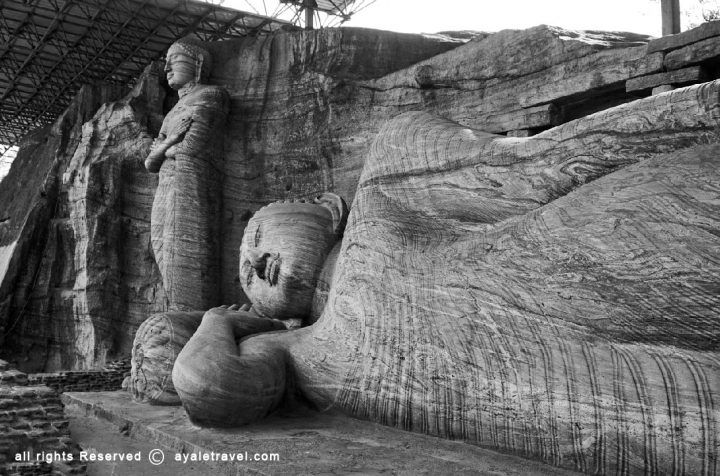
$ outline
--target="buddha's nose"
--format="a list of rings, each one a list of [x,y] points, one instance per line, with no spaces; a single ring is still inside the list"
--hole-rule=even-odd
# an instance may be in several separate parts
[[[258,277],[264,280],[265,276],[265,271],[267,263],[267,259],[270,255],[270,253],[262,253],[261,251],[250,249],[248,249],[247,252],[250,264],[255,270]]]

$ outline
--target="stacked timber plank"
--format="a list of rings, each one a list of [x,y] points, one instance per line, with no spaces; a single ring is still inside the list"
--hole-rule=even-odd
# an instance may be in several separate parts
[[[711,21],[689,31],[652,40],[648,45],[648,54],[663,54],[663,72],[634,78],[628,81],[626,85],[626,91],[631,92],[651,89],[654,94],[674,89],[675,87],[704,82],[718,77],[717,73],[720,66],[720,21]]]
[[[494,133],[525,137],[580,117],[676,87],[717,79],[720,68],[720,22],[711,22],[684,33],[656,39],[647,36],[616,32],[573,31],[544,25],[521,31],[506,30],[480,39],[423,61],[411,67],[366,83],[375,92],[374,101],[384,100],[388,96],[411,109],[427,110],[473,128]]]
[[[427,59],[411,67],[368,82],[366,86],[373,89],[375,102],[388,101],[388,96],[412,109],[429,111],[475,129],[514,136],[528,136],[574,119],[636,99],[642,95],[626,93],[625,86],[629,79],[663,72],[663,52],[647,53],[651,37],[630,33],[582,31],[573,31],[551,26],[542,25],[526,30],[505,30]]]

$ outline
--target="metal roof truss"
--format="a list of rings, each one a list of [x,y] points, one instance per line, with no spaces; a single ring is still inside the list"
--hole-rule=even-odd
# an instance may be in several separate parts
[[[231,9],[195,0],[0,0],[0,147],[13,145],[30,130],[52,122],[63,112],[82,84],[100,81],[124,84],[131,84],[149,63],[161,57],[171,43],[181,37],[191,34],[208,41],[271,32],[292,23],[281,20]]]

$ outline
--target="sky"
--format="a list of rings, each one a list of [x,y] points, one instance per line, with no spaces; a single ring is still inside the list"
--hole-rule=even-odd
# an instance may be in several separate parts
[[[661,27],[660,4],[652,0],[444,0],[377,0],[359,13],[345,25],[369,27],[409,33],[431,33],[447,30],[472,30],[493,32],[505,29],[522,29],[542,24],[547,24],[570,29],[629,31],[659,36]]]
[[[660,13],[660,0],[437,0],[377,0],[358,13],[344,25],[373,28],[410,33],[432,33],[449,30],[471,30],[493,32],[505,29],[521,29],[543,24],[547,24],[570,29],[589,29],[615,31],[630,31],[660,37],[661,24]],[[272,0],[224,0],[223,5],[248,11],[254,8],[261,14],[265,8],[270,14],[277,2]],[[682,8],[689,8],[702,1],[715,3],[715,0],[681,0]],[[357,0],[361,3],[370,0]]]
[[[363,10],[358,12],[344,25],[372,28],[411,33],[432,33],[451,30],[470,30],[494,32],[504,29],[523,29],[542,24],[546,24],[571,29],[590,30],[627,31],[655,36],[661,36],[660,0],[374,0],[357,0],[356,4],[370,4]],[[702,22],[700,8],[720,8],[720,0],[680,0],[682,30],[687,29]],[[279,0],[205,0],[242,10],[269,15],[280,5]]]

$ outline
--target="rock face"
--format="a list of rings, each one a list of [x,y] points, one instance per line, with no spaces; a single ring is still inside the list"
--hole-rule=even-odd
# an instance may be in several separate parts
[[[5,342],[1,350],[27,371],[82,369],[102,365],[116,355],[128,355],[135,329],[151,312],[165,310],[162,288],[149,246],[149,214],[156,179],[144,171],[142,160],[147,154],[151,140],[150,132],[159,128],[164,94],[156,66],[152,67],[123,101],[105,103],[121,96],[122,87],[83,89],[71,107],[49,131],[37,132],[23,144],[9,175],[2,183],[3,204],[10,203],[10,217],[3,226],[4,269],[2,275],[2,306],[0,316],[5,327]]]
[[[647,113],[627,108],[616,113],[587,119],[536,138],[555,143],[548,149],[527,147],[527,155],[517,163],[500,149],[493,157],[485,147],[455,155],[444,152],[466,131],[416,118],[396,122],[379,139],[356,196],[357,211],[339,259],[335,293],[328,299],[334,310],[320,328],[318,342],[324,341],[323,328],[353,338],[360,350],[349,357],[342,390],[331,399],[357,415],[407,428],[455,438],[465,438],[588,472],[714,474],[719,417],[714,410],[720,389],[718,314],[718,242],[717,162],[718,146],[699,146],[664,154],[665,139],[643,141],[641,151],[617,138],[611,141],[625,150],[614,152],[580,130],[632,130]],[[423,149],[406,155],[410,160],[398,162],[405,133],[413,129]],[[640,161],[565,195],[592,175],[621,167],[625,160]],[[694,116],[718,103],[718,83],[710,95],[697,89],[685,94],[711,98]],[[695,143],[718,142],[716,121],[713,130],[699,131]],[[578,146],[578,156],[559,162],[552,150],[566,154]],[[668,97],[645,106],[667,111]],[[480,164],[457,167],[465,157],[481,158]],[[535,158],[542,172],[522,162]],[[562,140],[577,132],[582,141]],[[453,173],[436,173],[443,166],[455,169]],[[512,196],[520,189],[525,199]],[[428,141],[439,144],[428,150]]]
[[[138,325],[152,313],[166,309],[164,293],[149,246],[150,209],[156,178],[145,172],[142,162],[147,154],[151,138],[149,132],[157,125],[163,97],[157,72],[151,69],[131,93],[121,101],[104,105],[84,127],[82,139],[63,178],[63,183],[67,187],[70,221],[75,238],[74,255],[75,280],[72,290],[72,313],[67,317],[74,319],[76,330],[69,336],[74,338],[75,360],[60,363],[57,367],[90,368],[128,354]]]
[[[542,26],[522,31],[508,30],[460,44],[440,39],[352,28],[294,33],[211,44],[216,63],[211,80],[228,88],[232,100],[226,142],[223,227],[222,294],[224,303],[244,301],[237,278],[238,253],[245,225],[252,213],[271,201],[312,196],[328,191],[339,194],[350,203],[371,143],[382,125],[400,113],[413,110],[429,111],[472,127],[493,132],[541,130],[571,118],[638,97],[625,94],[625,81],[630,77],[662,71],[662,53],[647,55],[644,36],[574,32],[552,27]]]
[[[352,198],[367,150],[382,123],[407,108],[402,99],[394,98],[388,101],[373,101],[374,89],[362,86],[363,82],[381,78],[390,73],[410,67],[417,62],[458,47],[463,43],[443,39],[370,30],[348,28],[344,29],[289,33],[211,44],[216,63],[211,80],[226,87],[232,99],[227,128],[223,201],[222,294],[225,303],[246,301],[240,288],[237,267],[240,245],[247,220],[261,207],[276,200],[311,197],[327,191],[337,193],[349,202]]]
[[[24,139],[12,168],[0,187],[0,300],[0,348],[5,353],[10,348],[24,357],[41,354],[41,366],[50,351],[48,343],[57,351],[58,340],[72,341],[72,327],[68,329],[53,328],[51,307],[58,310],[65,306],[65,315],[70,316],[72,306],[59,288],[72,290],[73,274],[73,257],[70,251],[74,238],[70,232],[69,214],[65,197],[68,192],[61,187],[61,178],[80,140],[83,124],[90,119],[102,102],[119,98],[121,88],[109,86],[83,87],[63,115],[50,127],[36,131]],[[18,335],[26,335],[31,338],[19,342]],[[54,339],[61,332],[65,339]]]
[[[717,474],[719,368],[718,301],[718,182],[720,83],[710,82],[586,115],[634,99],[626,81],[665,72],[666,50],[648,51],[642,37],[574,33],[546,26],[521,32],[505,31],[460,45],[437,39],[352,29],[291,33],[210,45],[217,60],[210,82],[226,87],[231,97],[223,183],[222,300],[239,302],[238,249],[250,215],[268,202],[331,191],[354,201],[332,279],[322,276],[325,312],[313,326],[289,333],[254,336],[244,342],[267,367],[286,373],[312,403],[393,426],[493,447],[591,472]],[[5,267],[1,300],[14,344],[37,342],[45,350],[38,365],[51,367],[87,367],[130,348],[133,330],[165,301],[149,246],[148,221],[153,178],[140,169],[162,111],[162,87],[139,87],[124,100],[103,107],[84,128],[58,193],[69,198],[58,207],[63,233],[48,234],[28,276],[18,272],[17,237],[2,242]],[[252,387],[270,400],[285,388],[284,373],[256,372],[272,381],[266,394],[260,377]],[[534,135],[525,139],[491,134]]]
[[[136,329],[149,315],[166,310],[167,300],[148,240],[151,205],[158,178],[142,169],[142,163],[174,98],[169,96],[158,64],[154,66],[132,92],[121,100],[98,109],[101,103],[119,98],[123,93],[116,88],[113,94],[82,95],[49,134],[42,130],[26,140],[10,174],[0,186],[0,322],[5,340],[2,351],[26,371],[81,369],[103,365],[107,360],[129,355]],[[240,240],[251,212],[276,199],[336,189],[330,172],[340,168],[331,157],[338,150],[336,138],[327,134],[333,126],[331,91],[320,85],[341,83],[346,78],[373,79],[460,45],[457,41],[366,30],[330,30],[277,36],[211,45],[217,58],[210,82],[227,88],[233,98],[225,143],[225,180],[214,185],[223,191],[225,207],[222,214],[222,289],[220,302],[241,302],[245,299],[239,286],[237,266]],[[354,190],[362,161],[360,153],[344,180],[348,182],[342,190]],[[291,179],[304,185],[287,189]],[[390,118],[395,113],[386,110],[382,117]],[[46,183],[52,186],[49,198]]]
[[[591,473],[716,474],[718,424],[716,406],[720,390],[718,290],[720,233],[718,183],[720,81],[636,102],[563,125],[529,139],[499,138],[421,113],[406,114],[387,124],[374,144],[355,196],[324,314],[315,325],[293,333],[255,336],[245,342],[247,367],[257,354],[265,365],[273,348],[281,362],[288,355],[292,375],[306,396],[320,408],[340,408],[349,414],[410,430],[474,442]],[[680,125],[683,133],[667,133]]]

